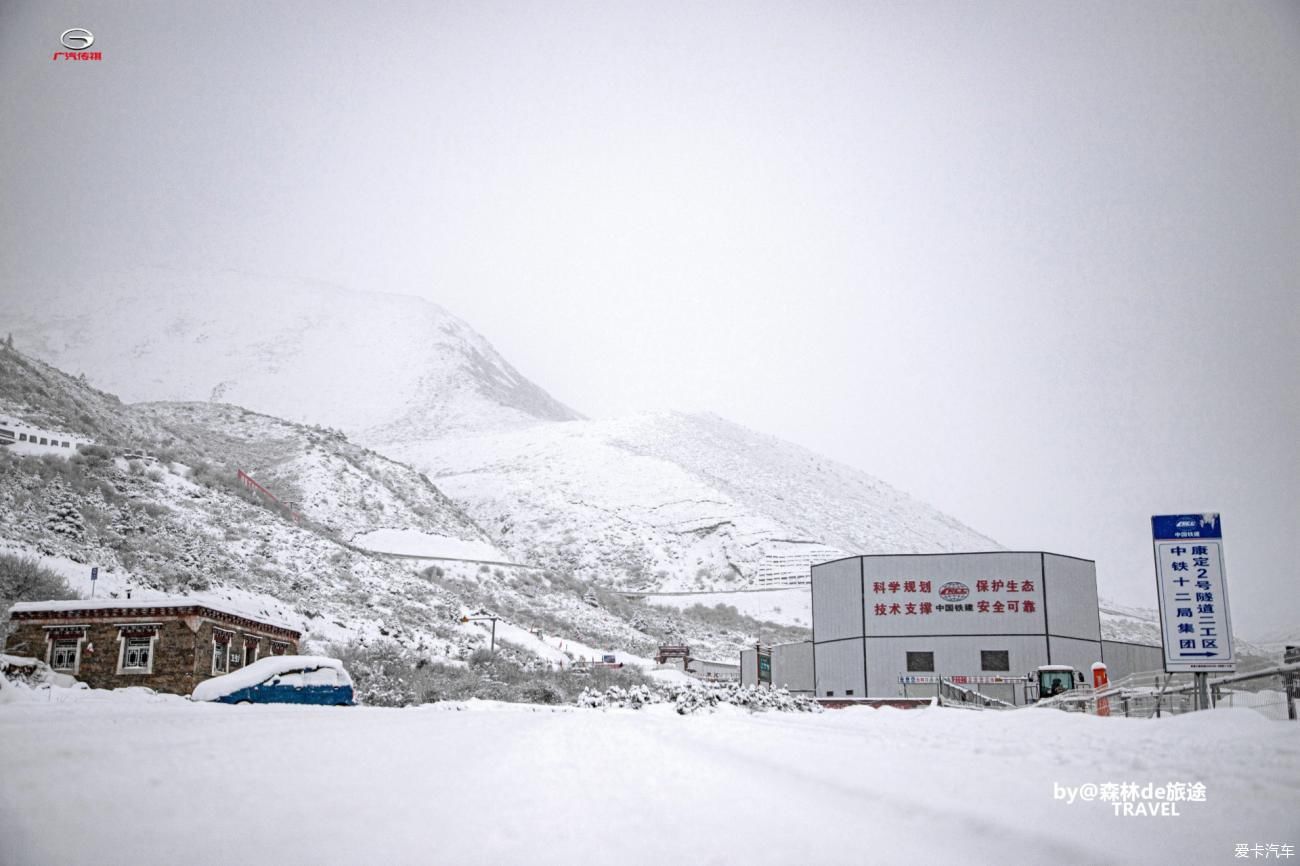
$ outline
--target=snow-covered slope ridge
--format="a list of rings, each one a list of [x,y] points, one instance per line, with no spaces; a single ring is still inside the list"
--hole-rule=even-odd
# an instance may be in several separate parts
[[[453,538],[480,545],[486,559],[503,558],[490,545],[485,534],[454,503],[420,473],[351,442],[339,432],[295,424],[226,404],[184,403],[150,403],[131,406],[128,410],[158,423],[161,428],[200,449],[202,453],[226,455],[256,481],[298,513],[346,541],[379,530],[403,530]]]
[[[129,588],[135,599],[183,596],[257,612],[302,629],[315,650],[329,642],[388,637],[430,658],[463,658],[489,638],[486,629],[457,622],[464,610],[487,608],[503,617],[503,636],[511,624],[543,633],[550,652],[572,653],[580,645],[647,656],[658,643],[688,643],[703,657],[727,658],[757,640],[777,643],[807,634],[756,626],[732,616],[681,615],[629,601],[565,574],[464,562],[437,562],[377,556],[345,542],[350,538],[416,534],[423,548],[429,537],[459,537],[462,547],[491,551],[481,532],[421,475],[351,443],[336,432],[307,427],[225,405],[123,405],[117,398],[0,344],[0,412],[33,424],[76,432],[100,443],[81,453],[41,459],[0,449],[0,552],[35,556],[87,593],[89,566],[99,566],[98,597],[123,598]],[[246,490],[235,478],[235,467],[244,467],[302,513],[297,522]],[[506,650],[524,659],[538,654],[525,646]]]
[[[996,543],[945,515],[866,474],[712,415],[665,413],[615,420],[543,425],[493,435],[375,443],[384,452],[425,471],[485,529],[512,560],[566,568],[583,577],[640,588],[685,589],[735,588],[750,584],[767,558],[811,548],[874,553],[997,549]]]
[[[230,402],[287,418],[341,427],[352,439],[425,472],[480,525],[509,560],[569,571],[582,577],[648,589],[707,589],[755,586],[775,572],[806,575],[809,560],[846,554],[995,549],[995,542],[860,471],[710,415],[661,414],[598,422],[586,422],[523,377],[469,326],[425,300],[303,284],[286,284],[235,274],[185,276],[159,271],[78,291],[76,303],[59,298],[22,301],[13,328],[18,347],[138,400]]]
[[[355,444],[336,431],[292,423],[227,404],[141,404],[130,406],[16,350],[0,352],[0,410],[47,425],[72,431],[97,443],[116,446],[119,453],[132,451],[166,455],[192,466],[211,466],[214,474],[231,483],[242,469],[293,510],[343,541],[378,529],[413,530],[480,543],[489,541],[481,530],[429,480],[413,470]]]
[[[210,401],[236,404],[295,421],[323,424],[382,438],[442,435],[447,432],[506,428],[532,423],[581,417],[522,376],[467,324],[429,301],[407,296],[349,291],[322,284],[267,279],[234,272],[186,274],[158,269],[102,279],[96,286],[29,287],[6,298],[6,322],[19,348],[71,373],[85,372],[91,383],[131,401]]]

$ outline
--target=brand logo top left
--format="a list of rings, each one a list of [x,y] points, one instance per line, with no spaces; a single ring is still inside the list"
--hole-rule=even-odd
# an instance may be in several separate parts
[[[90,31],[84,28],[71,28],[60,34],[60,42],[66,48],[72,51],[83,51],[89,48],[94,42],[95,37]]]

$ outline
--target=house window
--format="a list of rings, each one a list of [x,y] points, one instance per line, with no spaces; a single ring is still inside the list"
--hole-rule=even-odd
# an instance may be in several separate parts
[[[78,652],[80,641],[76,639],[60,639],[54,641],[51,652],[50,666],[53,670],[76,672],[77,668]]]
[[[159,624],[132,624],[119,626],[119,652],[117,674],[153,674],[153,651],[159,635]]]
[[[214,628],[213,639],[212,674],[216,675],[227,673],[229,669],[230,643],[234,634]]]
[[[39,441],[40,446],[41,445],[48,445],[48,441],[47,437],[41,437]]]
[[[981,653],[981,667],[983,671],[1002,672],[1010,671],[1009,656],[1009,651],[1003,650],[983,650]]]
[[[122,667],[124,671],[149,671],[151,667],[153,639],[148,637],[131,637],[125,639],[125,644]]]
[[[912,672],[934,672],[934,653],[931,651],[906,652],[906,659],[907,671]]]
[[[47,663],[54,670],[75,674],[79,671],[81,645],[86,636],[86,628],[79,626],[62,626],[47,629]]]
[[[27,441],[28,439],[27,434],[25,433],[20,433],[19,436],[19,441]]]
[[[258,639],[245,637],[244,644],[243,663],[246,666],[256,661],[259,657],[260,643]]]
[[[288,644],[283,642],[275,641],[271,641],[271,653],[275,656],[283,655],[287,654],[288,648]]]

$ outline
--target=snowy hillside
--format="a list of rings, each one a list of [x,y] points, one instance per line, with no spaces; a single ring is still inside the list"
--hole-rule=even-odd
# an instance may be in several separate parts
[[[1102,598],[1099,602],[1102,634],[1105,639],[1160,646],[1161,642],[1159,611],[1153,608],[1123,606]],[[1243,665],[1272,663],[1277,661],[1282,652],[1281,646],[1264,645],[1242,639],[1239,634],[1235,634],[1233,643]]]
[[[1102,598],[1099,603],[1102,632],[1104,639],[1137,643],[1159,645],[1161,641],[1158,609],[1150,608],[1138,608],[1120,605]]]
[[[228,405],[156,404],[129,406],[55,369],[0,345],[0,413],[87,436],[100,445],[65,457],[27,457],[0,448],[0,552],[35,556],[87,593],[89,566],[100,567],[99,595],[187,595],[268,612],[303,630],[318,649],[325,641],[388,638],[432,658],[461,658],[488,639],[484,629],[455,621],[465,609],[489,608],[504,617],[502,632],[544,633],[546,648],[533,637],[509,650],[525,662],[553,656],[557,646],[578,654],[622,650],[646,656],[659,641],[688,641],[708,657],[727,658],[755,640],[798,637],[729,618],[724,622],[674,614],[606,593],[592,600],[593,586],[562,572],[391,557],[363,550],[368,544],[383,550],[417,538],[420,548],[394,552],[502,557],[473,523],[422,475],[350,442],[337,432],[295,424]],[[235,480],[236,467],[245,469],[301,515],[298,522]],[[161,459],[127,459],[141,449]]]
[[[735,589],[750,585],[766,559],[812,548],[872,553],[998,549],[996,543],[932,508],[866,474],[712,415],[665,413],[608,421],[577,421],[480,436],[374,443],[379,450],[424,471],[474,518],[514,560],[570,569],[584,577],[641,589]]]
[[[406,296],[346,291],[328,285],[270,279],[232,272],[192,274],[160,270],[106,277],[95,286],[26,287],[7,296],[4,327],[12,331],[17,347],[71,373],[85,372],[91,384],[129,401],[210,401],[236,404],[283,418],[385,437],[437,436],[450,431],[480,430],[580,417],[519,374],[470,326],[430,302]]]
[[[200,453],[224,455],[296,512],[348,542],[377,531],[406,531],[442,536],[478,546],[485,558],[501,558],[481,530],[446,496],[425,477],[400,464],[353,443],[337,431],[308,427],[226,404],[198,403],[151,403],[129,406],[129,412],[153,421]]]
[[[760,585],[761,577],[806,575],[809,563],[845,554],[996,549],[997,543],[869,475],[709,414],[660,414],[588,422],[525,379],[468,325],[426,300],[228,274],[145,273],[71,288],[77,300],[41,291],[24,292],[12,324],[18,347],[133,400],[232,403],[284,418],[342,429],[355,441],[424,472],[477,523],[506,558],[641,589],[726,589]],[[291,496],[329,526],[338,510],[336,494],[300,484]],[[282,471],[318,481],[346,466],[311,451]],[[255,445],[256,432],[232,433],[229,443]],[[417,529],[397,522],[380,528]]]
[[[1300,625],[1285,627],[1273,629],[1256,636],[1257,645],[1266,652],[1276,655],[1284,654],[1286,646],[1300,646]]]

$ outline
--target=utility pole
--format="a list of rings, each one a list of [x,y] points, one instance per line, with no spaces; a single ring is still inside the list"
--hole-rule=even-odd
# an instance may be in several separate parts
[[[465,623],[473,621],[478,621],[491,620],[491,634],[490,653],[495,656],[495,629],[498,618],[494,615],[476,615],[474,616],[464,615],[460,618],[460,622]]]

